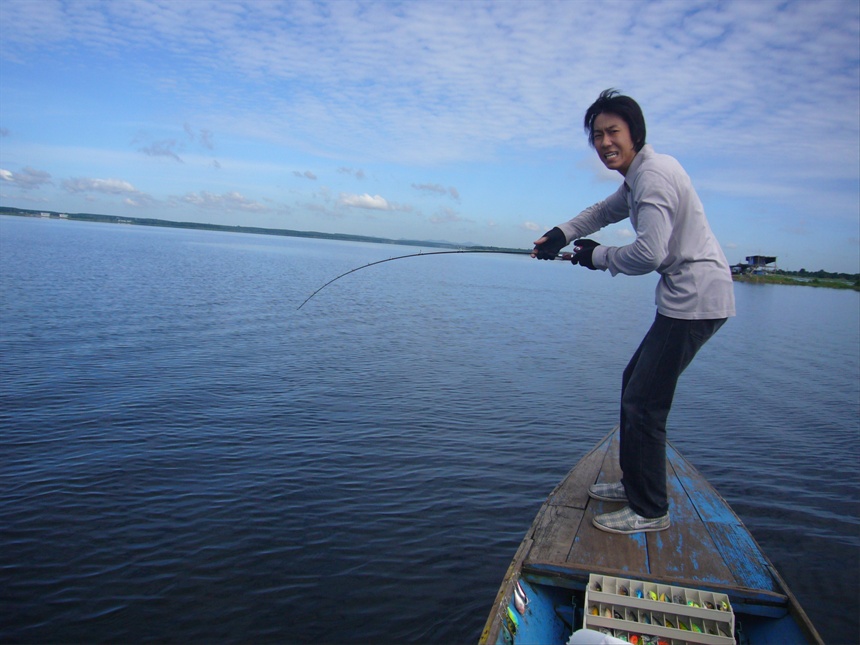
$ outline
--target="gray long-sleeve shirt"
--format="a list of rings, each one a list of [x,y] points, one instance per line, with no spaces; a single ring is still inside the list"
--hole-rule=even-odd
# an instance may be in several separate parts
[[[636,156],[628,169],[624,182],[614,194],[583,211],[567,223],[559,225],[568,242],[595,232],[608,225],[629,217],[636,234],[636,240],[627,246],[615,247],[602,245],[595,248],[592,259],[595,267],[616,274],[641,275],[655,270],[662,275],[656,289],[657,312],[669,317],[681,319],[714,319],[735,316],[735,309],[732,277],[726,258],[707,221],[702,204],[682,166],[671,156],[656,153],[650,145],[645,145]]]

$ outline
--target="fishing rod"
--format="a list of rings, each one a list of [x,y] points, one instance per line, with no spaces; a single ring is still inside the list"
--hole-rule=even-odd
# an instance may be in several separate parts
[[[511,250],[489,249],[459,249],[453,250],[422,252],[398,256],[376,261],[354,268],[339,275],[325,283],[310,295],[297,309],[299,310],[318,293],[334,282],[345,276],[360,270],[376,265],[391,261],[414,257],[447,254],[480,253],[513,254],[520,255],[529,255],[534,251],[528,250]],[[571,258],[571,254],[565,253],[554,258],[568,260]]]

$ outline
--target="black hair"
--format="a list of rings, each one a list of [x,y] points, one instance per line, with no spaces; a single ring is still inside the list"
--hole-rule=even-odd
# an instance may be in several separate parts
[[[621,95],[615,88],[602,91],[597,100],[587,110],[584,119],[584,128],[588,134],[590,145],[594,146],[593,133],[595,118],[602,113],[609,113],[617,115],[627,123],[636,152],[640,151],[646,142],[646,128],[644,116],[640,107],[635,100],[627,96]]]

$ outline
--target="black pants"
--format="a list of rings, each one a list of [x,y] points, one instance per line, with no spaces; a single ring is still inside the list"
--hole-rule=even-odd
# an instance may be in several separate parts
[[[724,323],[727,319],[693,320],[672,319],[658,313],[654,322],[624,371],[622,385],[620,428],[620,461],[625,491],[631,507],[638,514],[647,518],[659,517],[668,512],[666,468],[666,425],[678,379],[700,349]]]

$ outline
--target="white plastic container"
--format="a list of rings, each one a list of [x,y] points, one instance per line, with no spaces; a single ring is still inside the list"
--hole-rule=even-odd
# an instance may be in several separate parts
[[[735,645],[735,617],[728,598],[725,594],[595,574],[591,574],[585,596],[584,627],[604,632],[631,642],[642,642],[642,635],[660,638],[670,645],[693,644],[716,645]]]

